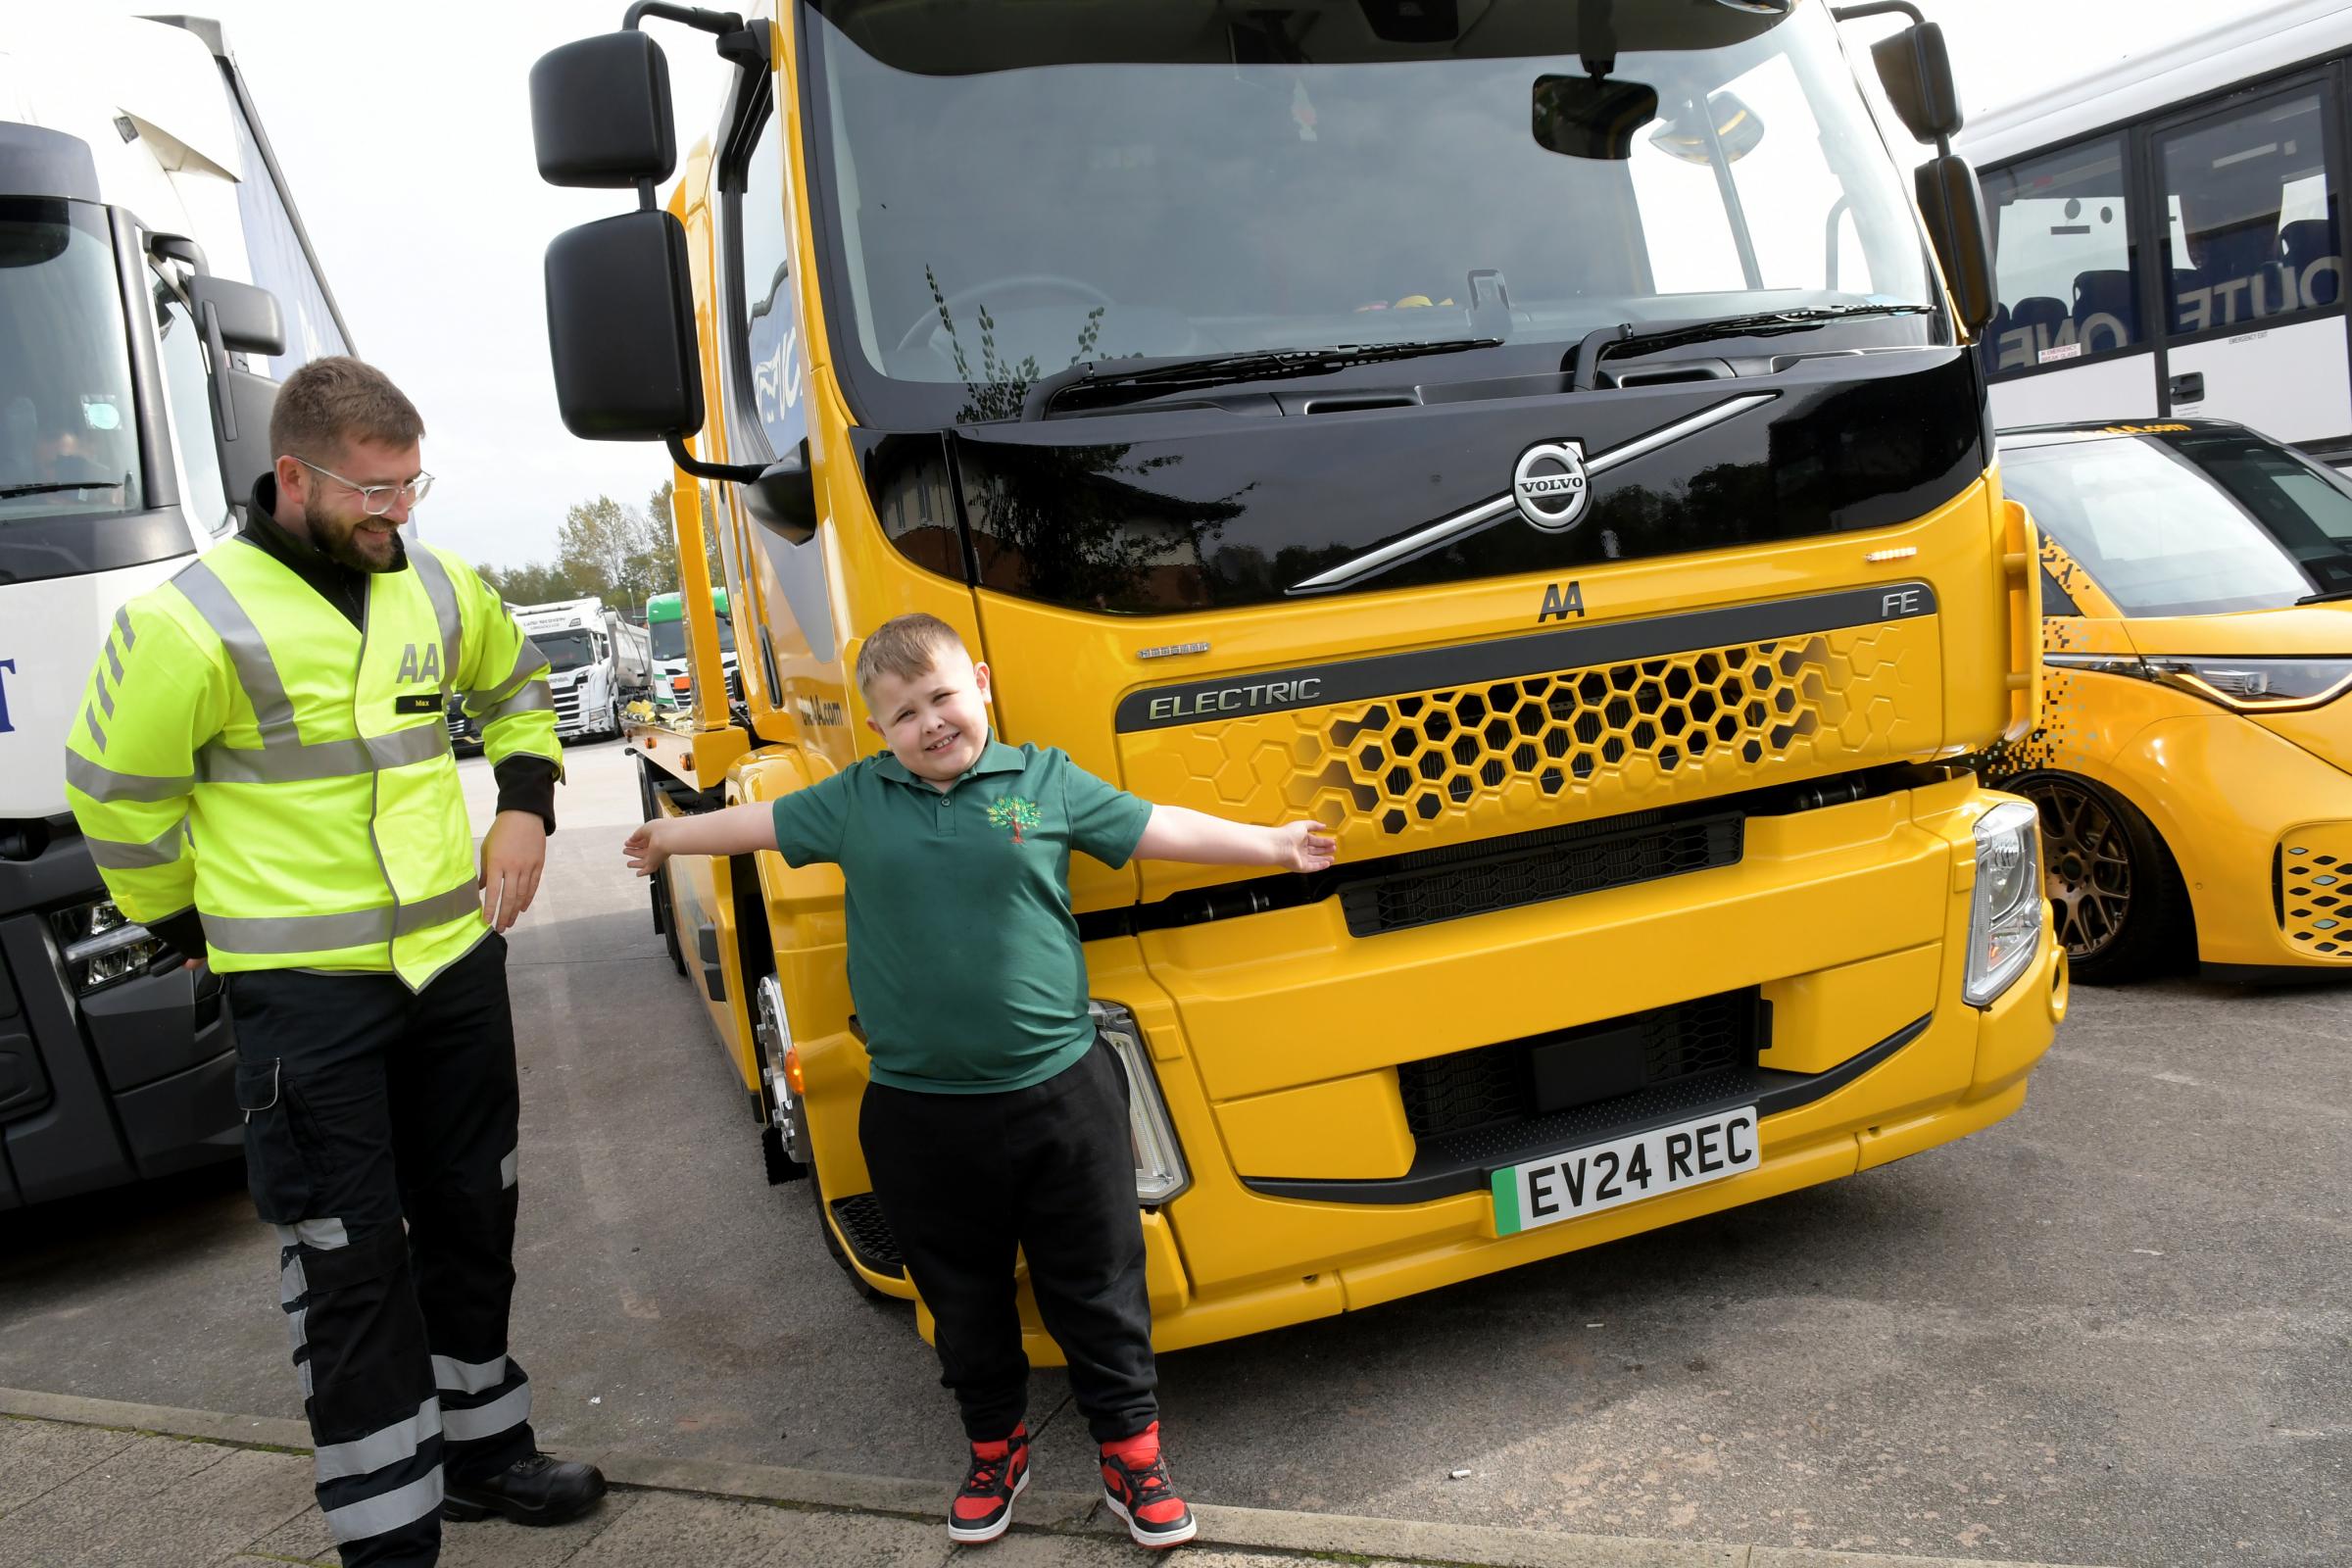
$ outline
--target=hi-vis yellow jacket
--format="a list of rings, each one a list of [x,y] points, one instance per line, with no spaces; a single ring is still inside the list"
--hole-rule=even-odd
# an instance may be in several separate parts
[[[481,726],[489,761],[521,752],[562,764],[545,661],[470,566],[424,544],[409,547],[409,569],[369,574],[363,631],[268,552],[240,537],[223,544],[120,611],[89,683],[84,713],[68,734],[68,798],[114,902],[129,918],[147,923],[197,909],[214,968],[392,971],[417,990],[483,936],[472,840],[446,726],[447,693],[458,689]]]

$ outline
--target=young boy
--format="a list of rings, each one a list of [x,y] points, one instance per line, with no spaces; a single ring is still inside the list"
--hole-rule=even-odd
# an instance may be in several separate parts
[[[946,621],[913,613],[885,622],[862,647],[855,673],[886,751],[778,802],[647,823],[626,841],[630,866],[652,875],[670,855],[734,855],[774,848],[793,865],[832,860],[845,874],[850,984],[872,1062],[859,1132],[878,1200],[935,1323],[944,1384],[956,1393],[972,1451],[969,1473],[949,1513],[951,1541],[977,1544],[1001,1537],[1027,1479],[1026,1383],[1014,1291],[1015,1248],[1023,1250],[1042,1317],[1066,1355],[1071,1392],[1099,1446],[1104,1493],[1140,1545],[1164,1548],[1192,1539],[1197,1529],[1162,1458],[1124,1071],[1089,1018],[1087,970],[1067,892],[1068,852],[1076,848],[1116,868],[1137,858],[1317,871],[1332,864],[1337,843],[1312,822],[1257,827],[1143,801],[1085,772],[1058,750],[996,741],[985,710],[991,680]]]

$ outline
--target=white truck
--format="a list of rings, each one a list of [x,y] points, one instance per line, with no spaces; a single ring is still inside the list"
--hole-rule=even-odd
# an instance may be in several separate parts
[[[605,608],[599,599],[585,599],[513,608],[517,624],[549,660],[558,734],[563,740],[614,738],[621,733],[621,709],[651,688],[652,668],[648,631]]]
[[[86,7],[23,7],[0,31],[0,1210],[172,1172],[238,1153],[243,1126],[233,1096],[234,1044],[215,976],[187,970],[111,904],[66,801],[65,739],[121,606],[233,533],[254,480],[268,468],[267,426],[277,378],[315,355],[349,352],[349,341],[233,58],[214,23],[105,17]]]

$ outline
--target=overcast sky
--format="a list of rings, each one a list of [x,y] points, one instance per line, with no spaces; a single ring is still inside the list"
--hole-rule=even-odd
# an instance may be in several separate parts
[[[428,536],[480,561],[507,564],[550,556],[566,506],[602,493],[636,506],[669,474],[659,447],[578,442],[559,422],[548,365],[540,268],[546,242],[564,226],[627,208],[619,193],[553,190],[536,178],[529,136],[526,79],[532,61],[553,45],[618,25],[625,0],[406,0],[396,8],[348,0],[184,0],[186,10],[223,22],[360,354],[385,368],[417,402],[428,428],[424,459],[439,484],[419,519]],[[2216,13],[2205,0],[1924,0],[1921,9],[1946,27],[1967,104],[1983,109],[2192,30]],[[721,70],[696,35],[662,26],[685,149],[708,129],[724,85]],[[164,6],[102,0],[118,12],[157,12]],[[0,0],[0,21],[15,7],[48,0]]]

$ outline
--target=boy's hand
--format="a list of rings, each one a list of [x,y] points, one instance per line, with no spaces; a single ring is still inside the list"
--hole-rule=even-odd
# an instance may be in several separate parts
[[[1330,867],[1336,859],[1337,840],[1321,823],[1309,820],[1285,824],[1271,830],[1276,838],[1275,863],[1299,872],[1319,871]]]
[[[642,823],[624,843],[624,857],[631,869],[641,876],[650,876],[658,872],[671,853],[663,842],[666,823],[659,820]]]

